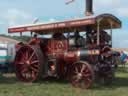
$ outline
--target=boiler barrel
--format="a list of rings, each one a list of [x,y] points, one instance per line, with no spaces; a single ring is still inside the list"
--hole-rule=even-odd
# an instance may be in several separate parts
[[[80,52],[80,58],[84,58],[85,56],[94,55],[99,55],[100,53],[98,49],[89,50],[87,49],[81,49]]]
[[[64,60],[68,62],[72,62],[84,59],[85,58],[90,55],[94,55],[92,56],[97,55],[101,54],[100,53],[98,49],[91,50],[85,49],[80,49],[78,50],[74,50],[66,52],[65,52],[64,56]],[[59,57],[61,57],[60,55]]]

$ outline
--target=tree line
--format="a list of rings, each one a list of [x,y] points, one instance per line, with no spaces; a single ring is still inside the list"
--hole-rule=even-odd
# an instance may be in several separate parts
[[[29,36],[24,36],[26,35],[20,36],[14,36],[2,34],[0,34],[0,36],[13,39],[21,42],[28,42],[29,41],[31,37]]]

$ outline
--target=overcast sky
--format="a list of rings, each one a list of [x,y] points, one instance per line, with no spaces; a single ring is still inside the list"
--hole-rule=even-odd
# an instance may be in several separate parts
[[[85,4],[85,0],[74,0],[76,1],[68,5],[65,4],[66,1],[69,1],[67,0],[1,0],[0,3],[0,30],[1,34],[7,34],[7,30],[8,26],[18,25],[32,23],[37,17],[39,20],[39,22],[56,21],[74,18],[83,17],[84,17]],[[128,47],[128,0],[94,0],[94,11],[95,15],[105,13],[111,13],[116,16],[121,20],[123,25],[122,28],[122,29],[115,30],[113,33],[113,46],[116,47],[120,47],[124,48]]]

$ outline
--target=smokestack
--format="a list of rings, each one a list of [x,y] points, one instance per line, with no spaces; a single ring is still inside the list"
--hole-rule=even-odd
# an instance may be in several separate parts
[[[84,10],[86,10],[85,14],[87,15],[85,16],[89,16],[93,15],[93,0],[86,0],[86,9]]]

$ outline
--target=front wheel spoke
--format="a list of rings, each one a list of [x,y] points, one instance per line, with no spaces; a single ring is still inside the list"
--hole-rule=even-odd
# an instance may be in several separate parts
[[[84,77],[88,77],[92,75],[88,73],[89,74],[85,74],[81,75]]]
[[[88,69],[87,68],[84,72],[84,74],[86,74],[91,70]]]
[[[85,70],[86,66],[83,64],[82,63],[81,73]]]
[[[74,75],[74,79],[77,83],[80,79],[82,78],[80,78],[76,75],[75,77]]]
[[[90,83],[92,82],[91,78],[86,78],[86,80],[89,84]]]
[[[72,83],[74,86],[79,87],[80,85],[80,79],[77,78],[77,75],[75,80],[75,77],[72,82]]]
[[[79,83],[79,79],[77,78],[73,80],[73,83]]]
[[[78,78],[74,81],[77,82],[78,82],[82,79]]]
[[[78,69],[79,68],[75,67],[75,73],[79,73]]]
[[[77,75],[76,75],[72,77],[73,80],[77,79]]]

